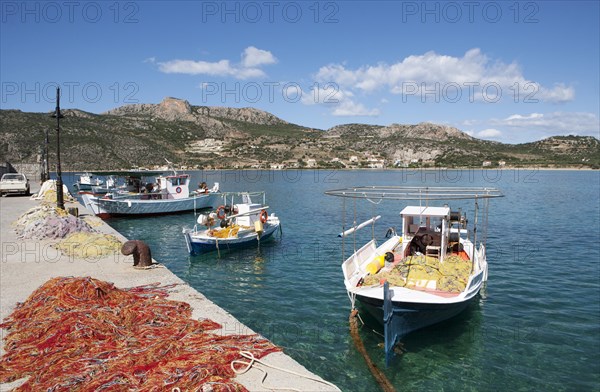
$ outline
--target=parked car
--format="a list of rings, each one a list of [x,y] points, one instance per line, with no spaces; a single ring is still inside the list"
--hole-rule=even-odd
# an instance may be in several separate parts
[[[30,186],[28,178],[24,174],[18,173],[5,173],[0,180],[0,197],[6,194],[17,194],[30,195]]]

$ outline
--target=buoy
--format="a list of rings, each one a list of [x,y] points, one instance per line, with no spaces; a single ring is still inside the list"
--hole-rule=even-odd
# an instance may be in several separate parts
[[[372,262],[369,263],[366,268],[366,271],[372,275],[375,275],[385,264],[385,256],[381,255],[375,257]]]
[[[267,222],[268,218],[268,214],[266,210],[262,209],[259,216],[260,218],[260,220],[263,224]]]
[[[255,232],[260,235],[263,233],[264,229],[263,224],[261,220],[256,220],[254,223],[255,228]]]

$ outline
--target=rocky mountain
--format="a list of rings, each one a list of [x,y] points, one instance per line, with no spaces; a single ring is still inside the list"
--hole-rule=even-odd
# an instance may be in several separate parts
[[[75,109],[63,109],[64,118],[61,122],[61,158],[64,170],[109,169],[162,165],[165,158],[178,164],[193,167],[231,168],[240,167],[383,167],[398,166],[425,167],[429,166],[470,167],[513,165],[517,166],[600,167],[600,142],[594,137],[559,136],[532,143],[511,145],[477,139],[453,127],[426,123],[412,125],[394,124],[389,125],[345,124],[323,131],[289,123],[267,112],[252,108],[238,108],[195,106],[184,100],[166,97],[161,103],[125,105],[101,114],[94,114]],[[39,158],[44,138],[43,131],[50,129],[51,143],[55,141],[55,120],[46,113],[27,113],[16,110],[0,110],[0,159],[13,162],[36,162]],[[55,150],[51,147],[51,162]]]

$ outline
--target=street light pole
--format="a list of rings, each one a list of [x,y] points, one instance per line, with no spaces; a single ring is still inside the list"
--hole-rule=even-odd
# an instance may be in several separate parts
[[[56,129],[57,137],[57,178],[56,182],[57,202],[57,208],[65,210],[64,203],[63,186],[62,177],[60,155],[60,120],[63,116],[60,112],[60,87],[57,87],[56,102],[56,106],[55,113],[51,116],[57,118],[57,125]]]
[[[49,130],[50,129],[46,128],[45,133],[45,172],[44,181],[46,181],[50,179],[49,156]]]

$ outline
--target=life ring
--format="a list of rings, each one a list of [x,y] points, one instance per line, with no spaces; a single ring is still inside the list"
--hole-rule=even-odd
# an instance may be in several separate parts
[[[178,193],[178,194],[182,192],[181,186],[180,188],[179,185],[176,189],[176,193]]]
[[[268,218],[268,214],[266,210],[262,209],[260,213],[260,220],[263,224],[267,222]]]
[[[225,206],[222,205],[218,207],[216,211],[217,215],[217,218],[221,220],[225,218],[226,215],[225,210]]]

